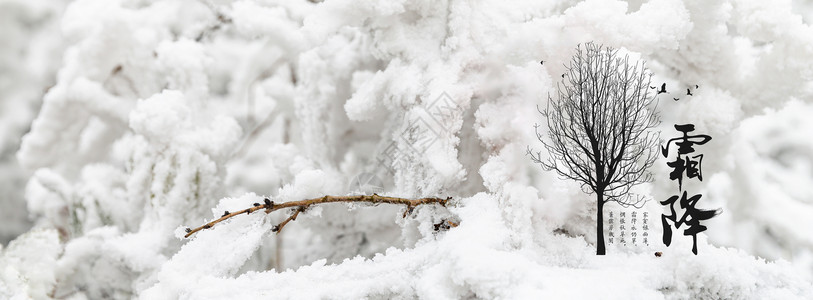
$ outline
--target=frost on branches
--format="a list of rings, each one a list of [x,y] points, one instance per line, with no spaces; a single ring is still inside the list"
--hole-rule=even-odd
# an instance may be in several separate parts
[[[350,1],[218,1],[78,0],[62,6],[43,1],[0,1],[0,106],[0,185],[3,189],[0,234],[11,240],[0,251],[0,298],[121,299],[354,299],[365,298],[482,299],[597,298],[638,299],[749,298],[793,299],[813,295],[813,202],[813,144],[810,140],[813,91],[813,9],[790,1],[614,1]],[[676,238],[672,247],[607,245],[607,256],[596,257],[595,203],[574,184],[535,167],[524,154],[527,145],[537,145],[532,125],[540,122],[536,106],[544,107],[577,45],[593,41],[647,61],[656,81],[676,88],[700,85],[691,97],[660,99],[664,130],[676,122],[692,123],[716,138],[703,151],[718,159],[705,165],[704,205],[725,209],[698,238],[700,256],[690,254],[691,239]],[[332,195],[369,194],[358,179],[381,195],[410,198],[453,197],[448,205],[420,207],[403,219],[403,206],[330,204],[309,209],[277,235],[271,229],[287,217],[286,212],[237,216],[184,240],[184,230],[221,217],[224,211],[244,210],[267,197],[278,203]],[[673,184],[658,176],[637,191],[658,199],[672,192]],[[651,200],[642,209],[660,217],[662,206]],[[656,163],[652,173],[668,174],[664,163]],[[444,220],[454,220],[456,227],[437,227]]]

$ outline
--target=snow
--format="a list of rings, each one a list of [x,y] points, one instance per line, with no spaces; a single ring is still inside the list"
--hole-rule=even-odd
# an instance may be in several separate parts
[[[56,276],[54,267],[62,251],[57,232],[52,229],[35,229],[22,235],[10,243],[7,248],[3,250],[0,259],[1,272],[0,278],[4,284],[0,286],[0,296],[9,299],[45,299],[51,292],[56,282]]]
[[[324,1],[162,1],[116,0],[38,1],[0,0],[0,183],[0,298],[19,299],[268,299],[466,299],[600,298],[605,299],[805,299],[813,295],[813,146],[811,142],[813,103],[813,6],[801,1],[724,0],[578,1]],[[675,136],[674,124],[691,123],[714,139],[702,147],[704,180],[689,187],[703,196],[699,207],[724,209],[698,237],[699,256],[691,254],[691,238],[675,233],[671,247],[661,245],[660,202],[675,193],[665,158],[654,164],[655,181],[635,190],[651,200],[637,211],[651,215],[650,244],[626,247],[608,243],[606,256],[596,256],[596,204],[578,185],[543,170],[525,155],[526,148],[541,149],[532,125],[545,123],[539,112],[555,94],[565,66],[578,45],[591,41],[617,48],[634,60],[645,60],[654,84],[667,83],[669,93],[659,97],[661,139]],[[446,207],[422,206],[403,219],[404,207],[395,205],[330,204],[309,208],[277,234],[270,230],[292,213],[288,210],[237,216],[185,239],[184,231],[269,198],[276,202],[359,193],[359,177],[380,195],[410,198],[432,196],[454,198]],[[437,232],[433,225],[448,220],[460,225]],[[611,203],[604,213],[626,211]]]

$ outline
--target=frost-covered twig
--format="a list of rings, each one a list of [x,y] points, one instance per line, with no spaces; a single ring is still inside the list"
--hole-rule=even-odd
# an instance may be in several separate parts
[[[445,206],[451,197],[443,199],[434,197],[415,199],[410,199],[382,196],[375,194],[371,195],[343,196],[325,196],[317,198],[281,203],[277,204],[266,197],[263,204],[258,203],[254,203],[253,207],[248,208],[235,212],[226,212],[219,218],[194,229],[187,228],[186,238],[201,230],[211,228],[216,224],[232,217],[242,214],[248,214],[261,209],[265,209],[266,214],[277,210],[292,207],[296,207],[295,212],[283,222],[274,227],[274,231],[278,232],[289,222],[296,219],[299,213],[303,211],[312,205],[340,202],[361,202],[377,204],[384,203],[406,205],[407,209],[404,213],[403,217],[412,212],[414,208],[420,205],[431,204],[438,204]]]

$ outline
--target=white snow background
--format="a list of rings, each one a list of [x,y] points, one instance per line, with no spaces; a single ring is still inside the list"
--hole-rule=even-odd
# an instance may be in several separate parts
[[[306,1],[151,0],[0,0],[0,299],[661,299],[813,299],[813,2],[781,0],[520,1],[426,0],[421,1],[331,0],[319,4]],[[577,186],[535,166],[525,154],[527,145],[540,150],[532,124],[545,122],[536,110],[547,102],[577,45],[591,41],[620,49],[632,58],[645,60],[654,74],[653,85],[666,82],[672,93],[659,98],[662,138],[676,135],[673,124],[691,123],[714,139],[702,147],[704,181],[695,186],[703,209],[723,208],[698,238],[699,256],[691,253],[691,239],[676,231],[670,248],[660,244],[660,203],[676,190],[664,158],[654,164],[655,181],[640,188],[651,199],[643,209],[651,215],[650,246],[624,247],[608,244],[607,256],[595,256],[595,202]],[[307,210],[278,235],[270,229],[286,217],[286,211],[238,216],[184,240],[182,231],[269,197],[278,202],[357,193],[354,177],[374,173],[385,195],[410,198],[426,196],[454,197],[448,208],[427,206],[402,219],[403,207],[332,204]],[[439,120],[442,131],[409,133],[410,121],[425,115],[441,96],[460,112]],[[460,225],[437,233],[432,225],[448,217]],[[390,149],[399,149],[395,161],[381,160]],[[692,98],[681,91],[698,84]],[[415,139],[429,142],[413,152]],[[607,210],[623,211],[611,202]]]

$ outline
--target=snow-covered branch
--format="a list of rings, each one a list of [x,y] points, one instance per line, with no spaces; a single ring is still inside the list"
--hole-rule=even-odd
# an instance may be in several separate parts
[[[285,225],[296,218],[300,212],[304,212],[307,208],[321,204],[341,202],[352,203],[389,204],[397,204],[407,206],[402,216],[405,217],[412,212],[414,208],[421,205],[436,204],[445,206],[452,197],[442,198],[437,198],[433,197],[416,199],[409,199],[376,195],[341,196],[326,196],[310,199],[280,203],[276,203],[265,197],[263,204],[258,203],[254,203],[253,206],[236,212],[225,211],[221,217],[196,228],[192,229],[187,228],[186,238],[201,230],[210,228],[219,223],[235,216],[243,214],[248,214],[261,209],[265,209],[266,214],[270,213],[277,210],[288,208],[295,208],[292,215],[271,230],[275,232],[280,232]]]

